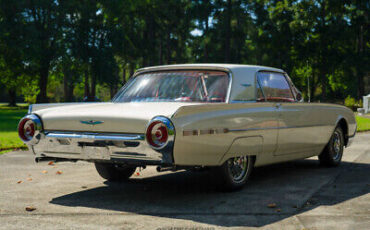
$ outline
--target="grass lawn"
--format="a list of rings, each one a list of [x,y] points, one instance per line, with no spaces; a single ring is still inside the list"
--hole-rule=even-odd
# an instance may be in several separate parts
[[[27,146],[22,142],[18,136],[17,130],[17,126],[19,121],[27,112],[27,106],[13,107],[8,107],[4,104],[0,104],[0,154],[10,151],[14,149],[27,149]]]
[[[369,131],[370,129],[370,118],[363,117],[359,116],[356,116],[357,127],[357,131],[359,132],[364,131]]]
[[[15,149],[27,149],[27,146],[22,142],[18,136],[17,130],[17,126],[20,119],[26,114],[28,109],[26,105],[22,105],[18,107],[8,107],[4,104],[0,104],[0,154],[11,151]],[[362,117],[356,115],[357,126],[358,124],[357,130],[358,132],[365,131],[370,131],[370,118]]]

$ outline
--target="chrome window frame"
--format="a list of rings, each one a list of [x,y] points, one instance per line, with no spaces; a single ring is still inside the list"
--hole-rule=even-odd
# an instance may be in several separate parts
[[[266,95],[265,97],[265,92],[264,92],[260,82],[258,78],[258,74],[256,74],[256,96],[255,94],[256,100],[254,101],[259,102],[257,99],[258,99],[257,85],[258,85],[262,93],[264,100],[263,102],[267,102]]]
[[[302,94],[300,90],[295,86],[293,82],[289,76],[285,71],[284,74],[284,75],[287,80],[290,87],[295,100],[295,102],[301,102],[299,101],[298,101],[296,96],[298,96],[294,93],[293,88],[294,88],[300,93]]]
[[[258,83],[260,83],[258,78],[258,74],[262,72],[273,73],[277,73],[282,75],[286,81],[288,85],[293,98],[295,103],[296,102],[298,102],[294,93],[292,89],[292,86],[287,78],[287,74],[288,73],[284,72],[269,70],[261,70],[257,71],[255,76],[257,80]],[[264,96],[265,100],[264,102],[270,102],[271,104],[271,101],[268,101],[265,95],[264,89],[261,87],[261,90]],[[282,102],[285,103],[292,103],[294,102],[285,101]],[[261,84],[259,85],[261,86]],[[257,93],[257,89],[256,92]],[[257,94],[255,95],[257,96]],[[257,97],[255,98],[257,99]],[[259,103],[261,103],[260,101]]]

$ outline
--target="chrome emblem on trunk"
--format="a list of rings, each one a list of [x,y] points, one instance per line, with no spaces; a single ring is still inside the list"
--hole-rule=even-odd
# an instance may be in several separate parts
[[[104,123],[104,121],[97,121],[91,120],[87,120],[85,121],[80,121],[80,123],[90,125],[96,125]]]

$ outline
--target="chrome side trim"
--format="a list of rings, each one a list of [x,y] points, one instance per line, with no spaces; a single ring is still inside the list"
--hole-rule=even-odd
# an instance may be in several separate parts
[[[102,133],[80,133],[72,132],[74,133],[64,132],[45,132],[46,137],[51,138],[57,138],[61,139],[65,138],[76,139],[88,140],[109,141],[141,141],[145,139],[145,136],[140,134],[122,134]]]
[[[243,132],[250,131],[263,130],[282,129],[302,128],[316,127],[327,126],[322,124],[320,125],[316,125],[296,126],[276,127],[257,128],[237,129],[230,129],[224,128],[218,129],[214,129],[194,130],[183,130],[183,136],[196,136],[208,134],[219,134],[231,132]]]
[[[256,130],[262,130],[279,129],[286,129],[299,128],[303,128],[316,127],[327,126],[323,124],[319,124],[321,125],[310,125],[296,126],[292,126],[278,127],[274,127],[260,128],[256,128],[240,129],[231,129],[228,131],[233,132],[247,131]]]
[[[240,129],[231,129],[228,131],[233,132],[239,132],[248,131],[263,130],[279,129],[286,128],[284,127],[270,127],[266,128],[256,128]]]

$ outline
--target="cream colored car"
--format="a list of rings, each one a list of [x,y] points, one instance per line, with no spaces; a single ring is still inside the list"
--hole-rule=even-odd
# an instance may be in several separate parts
[[[30,106],[29,114],[20,121],[18,129],[20,137],[35,155],[37,160],[83,160],[94,162],[98,173],[104,178],[111,181],[128,179],[138,166],[157,165],[157,171],[202,168],[209,168],[219,175],[219,181],[226,189],[236,189],[245,185],[253,167],[316,156],[323,165],[336,166],[340,163],[344,147],[349,145],[355,134],[356,124],[353,112],[345,107],[339,105],[319,103],[303,103],[301,95],[285,72],[279,69],[260,66],[221,64],[188,64],[151,67],[138,70],[130,80],[117,94],[112,102],[102,103],[35,104]]]

